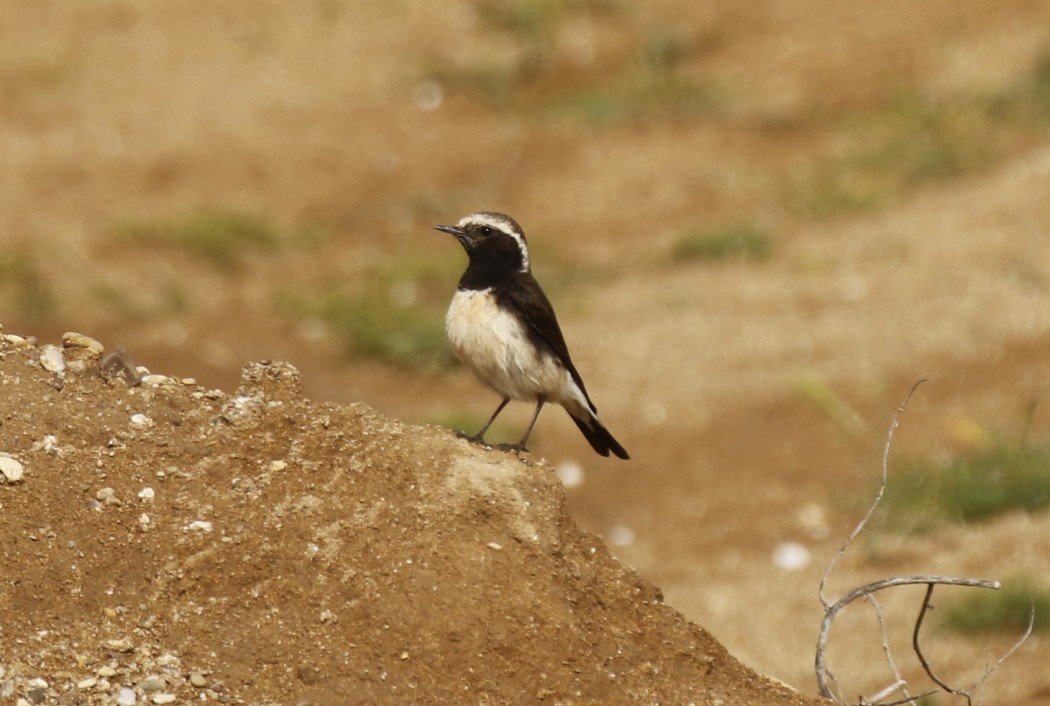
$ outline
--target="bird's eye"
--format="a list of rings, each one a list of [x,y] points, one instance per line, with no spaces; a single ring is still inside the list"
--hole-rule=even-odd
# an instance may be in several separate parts
[[[493,233],[493,229],[491,227],[487,226],[482,226],[480,230],[482,234],[487,236],[492,234]]]

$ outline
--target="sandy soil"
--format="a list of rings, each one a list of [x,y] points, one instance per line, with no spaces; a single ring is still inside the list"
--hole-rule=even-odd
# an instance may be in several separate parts
[[[974,429],[1050,434],[1050,142],[1045,118],[983,117],[979,109],[1022,91],[1050,50],[1050,7],[1041,2],[883,2],[861,8],[814,2],[583,4],[516,33],[487,20],[481,3],[213,3],[104,1],[91,6],[0,0],[0,318],[5,330],[57,345],[65,331],[83,331],[154,370],[234,393],[248,361],[285,360],[296,365],[311,412],[414,431],[417,424],[488,415],[496,401],[465,374],[348,356],[336,330],[286,307],[287,298],[329,290],[405,300],[439,322],[461,266],[461,252],[430,228],[480,208],[511,212],[524,226],[579,367],[607,424],[633,455],[629,465],[596,458],[559,410],[545,411],[534,437],[536,480],[545,493],[557,490],[541,458],[583,469],[583,481],[547,510],[569,537],[603,537],[618,562],[602,563],[615,588],[659,586],[669,606],[705,629],[747,666],[814,695],[813,646],[821,615],[815,592],[820,573],[871,497],[890,416],[916,379],[929,378],[903,417],[893,456],[949,457],[975,444]],[[202,482],[217,451],[158,418],[207,436],[204,407],[219,415],[229,398],[193,399],[195,387],[127,390],[77,374],[70,375],[103,399],[99,420],[55,435],[90,434],[71,453],[96,453],[70,484],[28,470],[46,461],[51,473],[69,472],[60,454],[34,450],[75,398],[43,381],[7,402],[3,450],[29,462],[26,485],[1,488],[3,529],[67,583],[36,583],[27,608],[47,625],[11,633],[5,607],[2,640],[38,644],[80,610],[65,613],[72,549],[58,538],[75,516],[95,524],[98,561],[115,561],[138,542],[184,561],[222,537],[181,531],[195,509],[228,503],[248,549],[294,566],[306,549],[284,554],[271,529],[277,504],[295,494],[292,474],[269,473],[283,494],[260,504],[228,484],[241,475],[258,486],[270,461],[288,460],[290,441],[271,459],[227,429],[242,450],[218,485]],[[1004,579],[1024,573],[1050,583],[1047,517],[1016,515],[917,537],[872,534],[840,567],[834,594],[878,576],[935,571]],[[227,269],[182,248],[123,236],[129,224],[179,223],[208,210],[253,214],[280,234],[276,246],[246,248]],[[844,188],[865,187],[944,136],[965,167],[945,175],[892,182],[877,204],[826,216],[799,205],[812,175],[847,170]],[[629,91],[644,74],[638,57],[661,42],[686,48],[671,74],[704,97],[696,112],[675,112],[657,96],[632,119],[587,119],[595,91]],[[138,493],[163,467],[99,471],[110,437],[115,458],[127,457],[118,430],[195,474],[181,484],[167,524],[141,531]],[[680,233],[737,222],[757,223],[772,235],[767,261],[680,262],[669,254]],[[1033,638],[988,684],[987,702],[1033,706],[1050,703],[1046,637]],[[889,682],[876,642],[860,617],[839,635],[832,664],[849,694],[873,694]],[[190,629],[166,615],[179,646],[150,633],[132,649],[170,650],[179,679],[201,669],[236,698],[290,700],[292,691],[253,694],[243,673],[219,675],[219,659],[189,658]],[[137,581],[157,581],[158,601],[179,582],[142,556],[127,586],[91,586],[119,593],[77,597],[97,609],[95,630],[132,624],[144,614],[124,592]],[[964,683],[1013,641],[1011,635],[969,640],[931,630],[931,649],[950,678]],[[201,570],[185,589],[203,615],[215,615],[205,596],[236,600],[267,577],[240,565],[227,585]],[[503,554],[474,541],[507,517],[455,517],[466,554],[510,562],[529,546],[499,540]],[[253,617],[267,643],[352,623],[306,622],[349,597],[305,605],[296,625]],[[623,626],[656,621],[710,648],[705,634],[641,599],[624,605]],[[62,684],[88,677],[104,660],[157,660],[164,654],[100,655],[97,642],[74,647],[71,639],[53,654],[86,657]],[[913,139],[882,166],[865,150],[896,130]],[[777,566],[772,556],[786,541],[804,545],[811,561],[794,571]],[[254,665],[279,689],[277,653],[231,657],[224,664]],[[331,653],[311,645],[299,662],[341,680]],[[910,628],[917,598],[904,592],[887,604],[902,630]],[[517,83],[498,78],[536,49],[541,69]],[[105,480],[122,504],[87,508]],[[318,524],[306,508],[296,536],[308,545]],[[43,404],[35,425],[14,419],[21,404]],[[502,429],[513,435],[529,411],[513,408]],[[15,520],[14,506],[47,513],[48,521]],[[61,501],[28,494],[34,483],[51,483]],[[139,411],[155,420],[150,429],[130,430],[128,418]],[[811,390],[830,389],[838,407],[814,405]],[[206,654],[221,638],[206,632],[192,654]],[[555,577],[569,564],[533,555]],[[560,589],[581,600],[586,591],[571,582]],[[444,450],[442,433],[418,432]],[[320,514],[338,512],[320,495]]]
[[[581,531],[567,512],[564,492],[551,466],[540,459],[482,450],[440,428],[406,426],[365,406],[312,402],[302,397],[299,371],[286,363],[249,364],[234,395],[156,374],[129,386],[128,372],[90,340],[37,349],[12,336],[0,344],[0,380],[7,403],[0,427],[0,447],[9,453],[0,503],[4,532],[0,683],[4,698],[22,703],[109,704],[115,701],[334,704],[407,703],[713,703],[798,705],[815,703],[746,669],[704,630],[664,604],[660,590],[614,559],[599,538]]]

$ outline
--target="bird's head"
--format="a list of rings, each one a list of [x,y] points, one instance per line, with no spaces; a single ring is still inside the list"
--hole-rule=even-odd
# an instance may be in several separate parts
[[[472,265],[505,268],[509,271],[528,272],[530,267],[529,257],[526,239],[522,229],[514,219],[504,214],[495,212],[479,212],[463,217],[456,226],[442,225],[434,226],[438,230],[450,234],[457,238],[469,256]]]

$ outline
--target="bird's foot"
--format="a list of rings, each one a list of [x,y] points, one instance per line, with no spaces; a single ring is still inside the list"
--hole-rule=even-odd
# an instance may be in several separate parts
[[[456,431],[455,434],[458,438],[466,440],[473,444],[483,447],[487,449],[491,449],[492,445],[485,441],[482,435],[478,434],[471,435],[463,431]]]
[[[494,448],[504,452],[527,453],[528,451],[524,444],[518,443],[510,444],[512,443],[505,443],[499,444]]]

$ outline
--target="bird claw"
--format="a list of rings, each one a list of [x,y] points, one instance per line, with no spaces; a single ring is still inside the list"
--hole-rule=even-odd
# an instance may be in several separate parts
[[[467,441],[473,444],[489,450],[495,449],[504,452],[527,453],[528,449],[521,443],[503,443],[494,445],[487,442],[481,435],[475,434],[469,434],[464,431],[455,431],[456,437]]]
[[[455,431],[455,437],[466,440],[471,443],[487,449],[492,449],[493,447],[480,436],[476,434],[472,435],[462,431]]]

